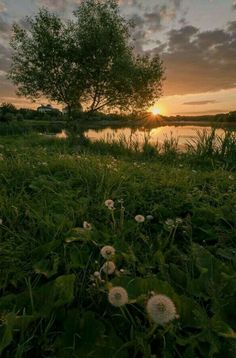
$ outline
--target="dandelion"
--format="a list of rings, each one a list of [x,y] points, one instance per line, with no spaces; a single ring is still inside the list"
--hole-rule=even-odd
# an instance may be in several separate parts
[[[182,224],[183,222],[184,221],[180,218],[176,218],[176,224]]]
[[[108,259],[109,259],[113,256],[115,255],[115,251],[114,247],[110,246],[104,246],[101,250],[100,252],[103,258]]]
[[[145,217],[142,215],[136,215],[135,217],[135,221],[139,223],[141,223],[145,221]]]
[[[100,278],[100,273],[97,271],[95,271],[93,275],[95,276],[93,277]]]
[[[111,304],[116,307],[120,307],[128,303],[128,294],[126,290],[122,287],[115,287],[110,290],[108,295],[108,299],[110,303]]]
[[[109,199],[105,201],[105,206],[109,207],[107,208],[111,210],[114,209],[114,201],[110,199]]]
[[[86,221],[84,221],[83,224],[83,228],[87,230],[91,230],[92,229],[92,225]]]
[[[116,267],[114,263],[115,262],[110,261],[106,261],[108,262],[105,262],[101,269],[104,273],[108,275],[112,275],[115,271]]]
[[[158,294],[153,296],[148,300],[147,305],[147,311],[150,318],[156,323],[163,325],[177,318],[175,305],[172,300],[168,297],[164,295],[160,294]]]
[[[165,223],[169,228],[173,228],[175,224],[174,221],[175,220],[169,219],[168,218],[165,222]]]

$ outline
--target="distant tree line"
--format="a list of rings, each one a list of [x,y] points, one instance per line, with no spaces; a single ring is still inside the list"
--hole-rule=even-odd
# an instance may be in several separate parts
[[[53,111],[46,113],[41,113],[38,111],[33,109],[29,109],[23,108],[17,109],[13,104],[9,103],[2,103],[0,106],[0,122],[4,123],[5,122],[6,123],[14,121],[31,120],[59,121],[61,118],[58,111]]]

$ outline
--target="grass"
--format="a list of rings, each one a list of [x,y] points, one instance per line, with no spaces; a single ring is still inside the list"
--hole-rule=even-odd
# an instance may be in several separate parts
[[[107,144],[103,141],[93,143],[74,136],[65,141],[32,134],[0,136],[0,217],[2,221],[0,228],[0,319],[0,351],[3,357],[119,357],[224,357],[235,357],[236,351],[235,337],[236,325],[235,306],[236,286],[235,274],[236,204],[235,141],[228,134],[218,147],[214,148],[214,140],[203,137],[185,153],[178,153],[175,142],[166,142],[163,147],[152,148],[147,140],[142,148],[136,144],[123,142]],[[168,296],[174,302],[179,317],[165,325],[157,325],[147,316],[146,305],[153,292]],[[112,245],[116,251],[114,259],[116,270],[110,277],[102,272],[101,277],[94,276],[94,272],[99,272],[105,260],[99,252],[104,245]],[[129,296],[129,303],[121,308],[114,307],[108,301],[108,291],[117,286],[125,287]],[[113,199],[116,210],[109,210],[104,204],[107,199]],[[134,218],[138,213],[146,218],[143,223],[137,223]],[[83,229],[84,220],[92,224],[92,230]]]

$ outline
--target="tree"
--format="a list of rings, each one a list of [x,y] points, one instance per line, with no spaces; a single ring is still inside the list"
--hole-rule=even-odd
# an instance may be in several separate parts
[[[76,18],[72,21],[63,21],[54,14],[49,13],[46,9],[41,9],[34,18],[27,18],[28,30],[22,28],[18,25],[14,25],[11,44],[14,52],[11,70],[9,76],[18,87],[18,93],[32,99],[38,98],[42,96],[66,105],[69,112],[74,108],[78,108],[80,104],[88,111],[108,110],[116,108],[125,111],[141,110],[153,104],[160,96],[163,73],[162,63],[157,55],[153,58],[147,56],[143,57],[135,55],[131,45],[130,24],[119,14],[119,8],[116,0],[83,0],[74,14]]]

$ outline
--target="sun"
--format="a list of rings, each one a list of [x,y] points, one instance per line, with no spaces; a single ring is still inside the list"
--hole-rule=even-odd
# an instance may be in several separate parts
[[[157,107],[153,107],[151,110],[152,114],[155,115],[160,115],[161,112],[159,108]]]

